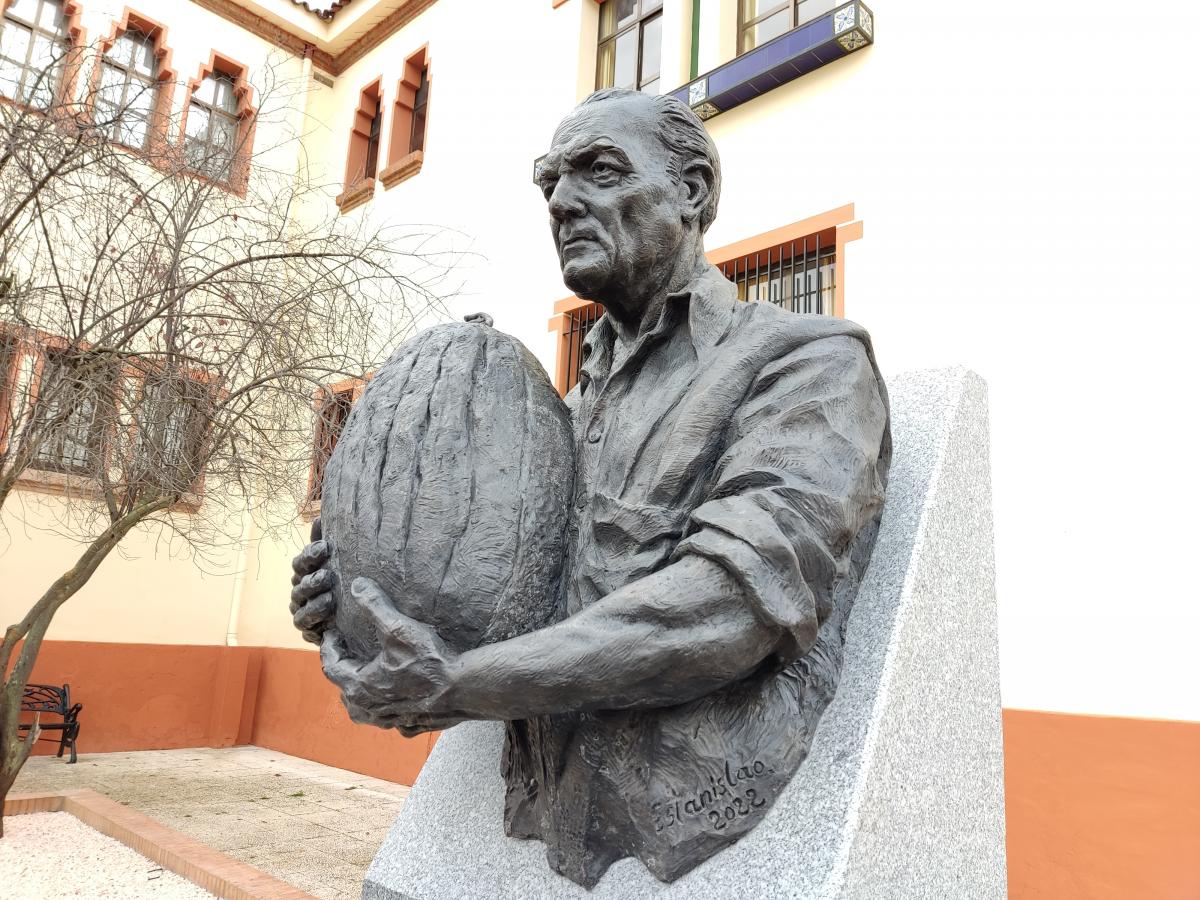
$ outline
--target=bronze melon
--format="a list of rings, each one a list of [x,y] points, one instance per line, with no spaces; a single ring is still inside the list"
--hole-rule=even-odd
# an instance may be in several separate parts
[[[400,611],[433,627],[450,648],[458,652],[534,630],[559,618],[568,511],[573,483],[573,447],[569,413],[537,361],[519,341],[482,323],[452,323],[429,328],[403,344],[377,372],[350,414],[325,473],[321,511],[324,536],[331,544],[333,568],[344,593],[356,577],[365,576],[377,581]],[[372,658],[379,647],[372,626],[339,603],[336,624],[356,657]]]

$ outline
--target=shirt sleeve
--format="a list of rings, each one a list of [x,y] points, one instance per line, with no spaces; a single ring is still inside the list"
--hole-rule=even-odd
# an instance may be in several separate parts
[[[808,651],[816,640],[818,628],[831,611],[836,590],[851,572],[851,551],[859,531],[875,520],[882,506],[885,473],[880,463],[886,446],[888,414],[885,396],[865,345],[853,336],[834,336],[814,340],[771,362],[758,374],[735,419],[733,439],[718,464],[714,486],[706,501],[693,512],[674,558],[693,553],[721,565],[734,577],[760,617],[784,630],[777,653],[788,661]]]

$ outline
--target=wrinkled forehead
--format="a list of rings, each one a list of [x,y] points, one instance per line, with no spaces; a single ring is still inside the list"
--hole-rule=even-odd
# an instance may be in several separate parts
[[[653,116],[645,106],[622,98],[580,106],[564,119],[555,132],[549,152],[539,160],[535,180],[545,176],[554,176],[573,159],[587,153],[593,149],[615,148],[631,159],[648,160],[658,144]]]

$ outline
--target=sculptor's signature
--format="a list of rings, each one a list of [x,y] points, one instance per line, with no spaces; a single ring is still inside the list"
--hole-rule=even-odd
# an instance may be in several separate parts
[[[684,818],[703,816],[716,831],[724,830],[730,823],[766,805],[766,800],[760,797],[757,789],[750,785],[763,776],[774,772],[760,760],[735,768],[726,760],[722,774],[708,775],[709,785],[687,798],[674,797],[664,801],[656,801],[651,806],[656,834],[681,823]]]

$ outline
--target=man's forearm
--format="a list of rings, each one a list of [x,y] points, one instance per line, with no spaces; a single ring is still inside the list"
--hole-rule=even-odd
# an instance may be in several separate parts
[[[608,596],[558,624],[523,636],[464,653],[455,664],[447,704],[475,718],[516,719],[555,712],[669,706],[699,697],[749,674],[779,642],[779,629],[761,622],[742,596],[739,587],[720,566],[703,559],[689,556]]]

